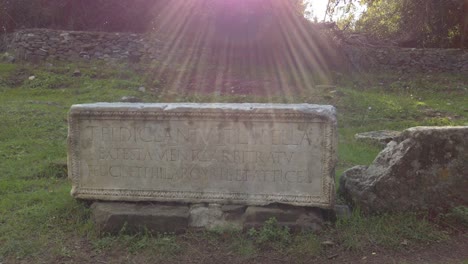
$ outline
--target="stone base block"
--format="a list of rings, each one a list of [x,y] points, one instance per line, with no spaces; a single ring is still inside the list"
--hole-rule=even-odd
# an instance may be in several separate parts
[[[137,232],[147,230],[153,232],[168,232],[179,233],[184,232],[188,228],[189,212],[189,207],[181,205],[174,206],[153,204],[123,203],[95,202],[91,207],[93,221],[95,222],[98,231],[105,233],[117,233],[124,228],[128,232]]]
[[[331,219],[327,210],[316,208],[311,208],[282,205],[272,205],[263,207],[255,206],[233,205],[205,204],[195,204],[191,205],[181,204],[160,204],[128,203],[106,202],[96,202],[91,205],[92,217],[99,232],[104,233],[117,233],[125,227],[125,231],[132,233],[147,230],[154,233],[180,233],[185,231],[189,228],[198,229],[202,228],[207,229],[230,227],[241,229],[260,228],[265,222],[271,218],[275,218],[280,225],[289,227],[292,231],[318,231],[322,228],[324,221]]]
[[[287,206],[283,206],[277,205],[278,206],[258,207],[248,207],[243,217],[244,219],[244,229],[255,228],[261,227],[265,222],[271,218],[275,218],[281,226],[286,226],[295,231],[320,231],[324,222],[327,217],[323,214],[323,210],[316,208],[311,208]]]

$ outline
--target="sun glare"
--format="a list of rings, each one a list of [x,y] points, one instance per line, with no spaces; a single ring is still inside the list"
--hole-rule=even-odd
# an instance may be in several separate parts
[[[165,59],[155,70],[155,77],[163,80],[170,85],[164,92],[178,94],[182,92],[244,95],[279,96],[283,97],[308,90],[318,83],[326,83],[329,64],[332,58],[337,57],[329,40],[313,28],[310,22],[304,18],[298,1],[254,0],[231,0],[219,1],[197,0],[172,0],[165,6],[161,16],[155,21],[156,29],[155,37],[171,43],[164,53]],[[179,66],[176,70],[168,66],[175,63]],[[168,81],[166,76],[173,76]],[[309,74],[313,69],[314,75]]]

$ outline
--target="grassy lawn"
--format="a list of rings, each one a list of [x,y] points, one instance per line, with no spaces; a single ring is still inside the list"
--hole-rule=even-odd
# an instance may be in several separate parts
[[[164,234],[156,235],[147,234],[129,235],[124,232],[118,236],[100,236],[94,232],[87,205],[73,200],[69,193],[71,186],[66,177],[66,159],[67,113],[72,104],[99,102],[118,102],[122,96],[136,96],[147,102],[261,102],[333,104],[338,108],[339,128],[339,158],[337,177],[347,168],[371,163],[381,147],[355,142],[354,133],[374,130],[391,129],[399,130],[420,125],[468,125],[468,76],[459,74],[406,75],[396,74],[364,74],[340,77],[335,88],[310,88],[294,96],[262,96],[191,94],[178,95],[163,89],[165,85],[151,78],[151,74],[126,65],[87,64],[83,65],[62,64],[46,65],[0,64],[0,263],[41,261],[45,263],[64,262],[82,259],[83,263],[91,261],[90,256],[111,258],[110,262],[127,263],[166,259],[183,261],[189,255],[196,256],[200,252],[217,252],[227,258],[254,261],[267,253],[280,260],[299,262],[326,254],[326,247],[320,243],[332,238],[335,245],[351,252],[358,252],[375,247],[387,250],[399,250],[406,245],[403,240],[412,245],[423,245],[449,239],[447,231],[413,214],[364,217],[356,211],[350,219],[342,219],[319,234],[291,234],[270,220],[261,230],[244,233],[234,230],[217,230],[179,235]],[[75,69],[80,69],[82,75],[74,76]],[[148,92],[137,91],[143,85]]]

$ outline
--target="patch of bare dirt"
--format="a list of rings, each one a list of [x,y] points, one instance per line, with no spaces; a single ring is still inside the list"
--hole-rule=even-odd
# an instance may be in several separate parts
[[[228,244],[210,240],[197,235],[179,236],[178,243],[183,246],[181,253],[173,256],[162,256],[155,253],[146,251],[137,253],[130,253],[127,249],[118,247],[102,250],[97,250],[90,241],[84,238],[72,238],[63,245],[69,250],[58,254],[54,252],[44,252],[43,254],[25,259],[10,258],[3,260],[3,264],[12,263],[115,263],[226,263],[232,264],[243,263],[263,263],[267,264],[286,263],[350,263],[376,264],[397,263],[436,264],[465,263],[468,259],[468,235],[464,233],[455,235],[448,240],[425,245],[408,243],[405,249],[392,250],[376,247],[367,249],[361,252],[355,252],[347,250],[341,245],[337,244],[327,248],[318,256],[298,256],[271,250],[263,250],[252,256],[241,256],[235,253],[230,249]]]

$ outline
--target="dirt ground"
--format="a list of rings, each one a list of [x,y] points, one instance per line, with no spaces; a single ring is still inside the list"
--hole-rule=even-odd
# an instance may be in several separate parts
[[[130,253],[125,249],[119,248],[113,248],[100,252],[95,250],[88,240],[81,238],[74,239],[69,246],[74,249],[69,256],[59,256],[45,252],[41,255],[25,259],[9,259],[3,260],[2,264],[13,263],[110,263],[218,263],[227,263],[231,264],[244,263],[348,263],[382,264],[392,263],[449,264],[468,263],[468,235],[464,233],[452,236],[449,240],[433,243],[429,245],[414,245],[408,244],[407,248],[396,250],[390,250],[376,247],[360,252],[353,252],[345,249],[339,245],[328,246],[319,256],[313,257],[294,256],[277,252],[270,250],[262,251],[252,256],[245,257],[237,255],[221,244],[217,245],[204,239],[197,239],[197,236],[181,237],[179,243],[184,244],[184,250],[179,254],[171,256],[161,256],[150,252]]]

